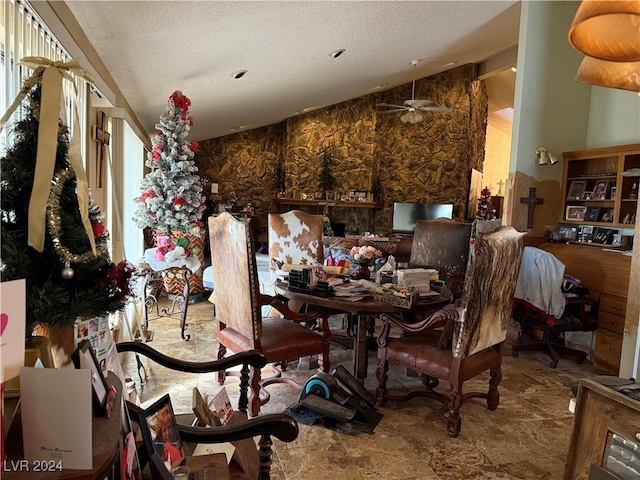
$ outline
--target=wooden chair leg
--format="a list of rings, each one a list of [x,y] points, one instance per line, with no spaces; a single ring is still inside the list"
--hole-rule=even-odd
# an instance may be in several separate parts
[[[218,342],[214,353],[215,359],[219,360],[223,359],[226,354],[227,349],[224,345]],[[220,371],[215,373],[217,384],[219,385],[223,385],[225,381],[226,375],[226,371]]]
[[[498,389],[498,386],[502,378],[501,367],[498,363],[498,365],[490,369],[490,375],[489,388],[487,396],[487,405],[489,410],[494,410],[498,407],[500,396]]]
[[[257,369],[251,366],[250,370],[249,387],[248,408],[248,412],[249,416],[253,417],[257,417],[259,413],[261,405],[260,393],[261,389],[261,373],[260,369]]]
[[[462,384],[458,384],[452,383],[448,394],[449,400],[448,406],[447,427],[448,435],[454,438],[458,436],[461,428],[461,419],[459,414],[459,410],[463,402]]]

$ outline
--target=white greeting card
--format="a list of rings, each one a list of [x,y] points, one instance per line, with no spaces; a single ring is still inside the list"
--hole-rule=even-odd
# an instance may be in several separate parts
[[[24,458],[32,465],[38,462],[53,460],[61,462],[65,469],[92,469],[92,404],[91,369],[49,369],[22,367],[20,371],[21,395],[21,414],[23,437]]]
[[[25,351],[25,297],[25,280],[21,279],[16,281],[0,282],[0,359],[0,384],[19,375],[19,369],[24,365]]]

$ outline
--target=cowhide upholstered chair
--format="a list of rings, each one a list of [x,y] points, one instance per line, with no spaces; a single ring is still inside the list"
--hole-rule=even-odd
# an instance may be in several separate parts
[[[376,392],[379,404],[383,407],[387,401],[406,401],[418,396],[434,399],[442,403],[440,418],[446,423],[448,434],[454,438],[458,435],[461,427],[460,408],[465,400],[474,397],[486,398],[489,410],[495,410],[499,402],[498,384],[501,380],[501,359],[516,284],[524,248],[524,233],[520,233],[510,226],[503,226],[492,232],[477,235],[474,252],[467,271],[460,307],[448,306],[421,321],[406,323],[392,315],[381,314],[383,324],[378,340],[378,361],[376,373],[378,384]],[[421,375],[426,389],[422,390],[392,394],[387,388],[389,361],[416,371]],[[463,392],[463,383],[487,370],[491,371],[488,392]],[[448,322],[452,322],[451,346],[440,348],[441,332],[433,329]],[[449,389],[443,392],[436,391],[440,379],[449,383]],[[391,327],[397,327],[402,333],[398,338],[390,337]]]
[[[330,332],[327,321],[328,312],[317,310],[301,314],[295,313],[277,298],[260,293],[257,272],[253,238],[248,219],[240,221],[227,212],[208,219],[215,290],[213,296],[217,326],[217,346],[215,354],[217,359],[223,359],[228,349],[235,353],[256,349],[265,356],[268,363],[279,363],[314,355],[318,356],[319,371],[328,372],[330,368],[329,357]],[[279,376],[262,380],[260,370],[252,367],[250,373],[250,387],[248,412],[250,416],[257,416],[261,406],[269,400],[266,389],[260,399],[261,388],[271,383],[282,382],[301,387],[290,379]],[[261,317],[261,307],[265,305],[273,307],[279,314],[275,317]],[[319,331],[312,331],[300,323],[317,322]],[[218,383],[224,383],[225,373],[218,373]]]
[[[272,270],[277,268],[274,264],[315,265],[322,265],[324,260],[323,223],[324,223],[322,215],[314,215],[298,210],[293,210],[285,213],[268,215],[268,234],[269,256]]]
[[[460,223],[448,218],[440,218],[432,220],[418,220],[415,228],[409,263],[412,267],[421,267],[438,269],[441,280],[445,281],[448,289],[452,291],[454,299],[458,299],[461,294],[469,255],[472,224]]]

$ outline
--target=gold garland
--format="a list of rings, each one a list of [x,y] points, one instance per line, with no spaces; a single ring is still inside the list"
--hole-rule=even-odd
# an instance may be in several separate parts
[[[91,249],[83,254],[76,254],[71,252],[66,246],[62,245],[60,238],[62,228],[60,210],[60,199],[63,188],[66,182],[76,178],[75,172],[69,168],[65,168],[53,176],[48,204],[47,206],[48,230],[53,242],[54,250],[63,262],[70,263],[85,263],[96,257]],[[97,242],[96,246],[97,250],[97,256],[108,258],[108,252],[106,248],[106,242]]]

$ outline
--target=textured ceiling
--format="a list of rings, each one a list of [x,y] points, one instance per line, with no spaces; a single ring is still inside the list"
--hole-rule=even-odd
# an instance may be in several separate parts
[[[188,138],[198,141],[232,133],[235,128],[249,129],[279,122],[304,109],[315,109],[412,82],[412,60],[419,59],[416,76],[422,78],[456,67],[452,64],[478,63],[517,44],[520,12],[519,1],[282,1],[67,1],[66,3],[146,130],[151,135],[172,91],[180,90],[193,101],[190,110],[195,122]],[[248,70],[241,79],[233,79],[232,72]],[[329,53],[342,48],[347,50],[335,59]]]

